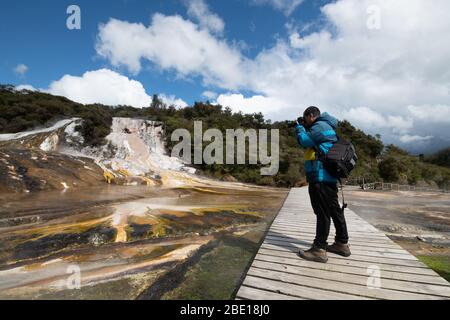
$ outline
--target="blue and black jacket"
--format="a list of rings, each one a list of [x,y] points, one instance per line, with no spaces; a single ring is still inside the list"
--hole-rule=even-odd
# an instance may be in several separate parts
[[[338,120],[327,113],[323,113],[308,130],[304,127],[298,124],[296,128],[297,137],[299,144],[307,149],[305,156],[305,170],[308,183],[321,182],[335,184],[337,183],[337,179],[333,177],[325,170],[321,161],[317,160],[317,150],[321,150],[326,155],[333,145],[338,140],[336,130],[338,124]]]

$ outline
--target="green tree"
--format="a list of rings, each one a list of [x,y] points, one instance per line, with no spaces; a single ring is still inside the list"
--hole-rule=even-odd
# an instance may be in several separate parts
[[[380,176],[382,177],[384,181],[389,182],[397,182],[400,178],[401,171],[401,167],[399,161],[396,159],[392,157],[388,157],[380,162],[378,167],[379,169]]]

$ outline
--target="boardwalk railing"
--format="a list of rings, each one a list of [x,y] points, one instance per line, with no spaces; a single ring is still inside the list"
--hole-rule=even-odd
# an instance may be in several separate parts
[[[409,185],[405,185],[390,183],[379,182],[369,183],[356,183],[352,180],[344,185],[355,186],[361,186],[365,190],[374,189],[372,190],[377,190],[400,191],[409,191],[422,192],[443,193],[449,193],[450,191],[445,189],[439,189],[427,187],[422,187]]]

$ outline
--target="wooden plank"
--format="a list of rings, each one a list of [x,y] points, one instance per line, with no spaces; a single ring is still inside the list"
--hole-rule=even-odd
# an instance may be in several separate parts
[[[237,295],[237,299],[236,300],[240,299],[251,300],[306,300],[304,299],[299,297],[289,296],[272,292],[254,288],[245,286],[241,286]]]
[[[273,226],[277,226],[281,228],[285,227],[289,228],[304,229],[302,228],[311,229],[315,229],[316,227],[316,223],[302,223],[294,221],[290,221],[292,222],[285,222],[281,223],[279,222],[275,222],[274,221]],[[347,225],[349,232],[362,233],[370,235],[384,236],[385,235],[381,235],[379,231],[371,228],[363,228],[359,226],[348,224]],[[334,224],[330,225],[330,229],[335,230],[333,225]]]
[[[271,226],[275,227],[289,229],[301,230],[306,229],[310,229],[315,230],[316,226],[316,224],[309,224],[297,223],[293,221],[294,222],[288,223],[275,223]],[[386,237],[385,235],[381,235],[379,231],[375,231],[372,229],[367,228],[367,229],[354,226],[347,224],[348,231],[349,233],[360,234],[366,236],[371,236]],[[330,225],[330,230],[335,233],[335,230],[334,225]]]
[[[374,264],[381,263],[394,265],[399,266],[406,266],[422,268],[426,269],[427,268],[424,264],[419,261],[409,260],[403,260],[392,258],[386,258],[376,257],[364,255],[360,255],[352,254],[352,256],[348,258],[341,257],[336,255],[329,255],[329,261],[333,261],[335,259],[339,259],[351,262],[355,260],[358,261],[371,262]],[[263,249],[269,249],[270,251],[281,252],[297,255],[298,251],[296,248],[295,250],[283,248],[282,247],[264,244],[260,247]]]
[[[351,236],[352,234],[357,236],[370,237],[381,238],[385,239],[388,237],[383,234],[379,234],[381,233],[379,231],[375,232],[367,230],[353,228],[347,224],[348,232]],[[275,223],[271,227],[286,230],[294,230],[292,231],[304,230],[315,231],[316,229],[316,225],[300,225],[293,223],[284,225]],[[330,230],[331,234],[336,232],[336,228],[330,226]]]
[[[365,255],[377,257],[384,257],[400,259],[405,260],[410,260],[417,261],[417,258],[409,254],[404,254],[379,252],[366,250],[362,250],[353,248],[352,250],[353,254],[360,255]],[[281,241],[269,240],[267,239],[262,243],[279,246],[285,248],[308,249],[310,248],[310,244],[306,242],[302,244],[286,242],[287,241]]]
[[[391,263],[394,261],[387,261],[387,259],[383,259],[366,257],[362,257],[359,260],[358,257],[352,256],[349,258],[345,258],[334,255],[328,256],[328,261],[327,265],[354,266],[355,267],[367,269],[368,267],[376,265],[382,270],[397,272],[408,273],[415,275],[422,275],[437,276],[437,273],[430,269],[423,266],[419,267],[406,265],[396,265]],[[297,253],[280,251],[261,248],[258,253],[263,255],[284,258],[288,258],[306,263],[317,265],[317,263],[311,262],[301,259],[297,255]]]
[[[295,214],[290,213],[281,211],[279,213],[280,215],[275,218],[274,221],[280,221],[292,219],[296,219],[297,221],[302,222],[312,223],[314,222],[316,217],[313,211],[311,210],[305,210],[299,209],[299,212]],[[346,209],[345,213],[345,217],[349,219],[349,223],[357,224],[355,223],[359,222],[364,222],[366,221],[353,214],[349,214],[352,212],[348,210],[350,209]]]
[[[375,243],[368,244],[353,240],[350,245],[350,249],[366,249],[369,251],[373,250],[374,251],[385,252],[398,253],[409,254],[409,252],[401,248],[397,248],[397,247],[386,244]],[[310,237],[285,237],[278,235],[273,235],[272,233],[267,235],[266,239],[269,240],[284,241],[292,243],[307,244],[311,245],[314,241],[314,238]],[[333,241],[329,242],[333,244]]]
[[[316,221],[310,220],[312,221],[302,221],[294,217],[288,219],[284,220],[276,220],[275,219],[274,224],[285,225],[290,225],[293,223],[300,226],[314,226],[316,225]],[[371,226],[363,225],[359,224],[355,222],[348,222],[348,224],[347,225],[358,229],[365,230],[370,230],[373,232],[378,233],[379,231],[375,228]],[[361,223],[363,222],[358,222]]]
[[[281,231],[273,229],[274,230],[269,230],[267,234],[271,236],[292,239],[304,240],[315,239],[316,234],[312,231],[296,232]],[[362,237],[350,237],[349,241],[351,241],[350,245],[354,243],[357,243],[370,246],[385,245],[389,246],[393,248],[401,249],[405,250],[401,246],[388,239],[369,239]],[[334,233],[330,233],[328,241],[330,243],[334,242],[335,235]]]
[[[396,250],[391,252],[393,253],[395,252],[410,255],[408,251],[400,247],[396,246],[390,241],[381,241],[375,242],[365,243],[363,239],[355,238],[350,238],[349,243],[350,247],[358,249],[383,248],[387,249]],[[276,231],[270,231],[266,237],[274,241],[278,241],[282,242],[284,241],[294,243],[307,244],[311,245],[315,238],[315,234],[310,233],[310,234],[301,235],[297,234],[286,234]],[[329,245],[334,242],[334,236],[332,236],[328,240]]]
[[[380,261],[376,259],[390,259],[392,264],[401,265],[424,267],[424,265],[414,257],[410,257],[410,259],[403,259],[402,257],[398,257],[397,255],[374,252],[353,251],[351,258],[344,258],[347,259],[354,259],[367,261],[366,258],[371,258],[375,262]],[[277,244],[264,242],[261,246],[262,248],[288,252],[298,253],[300,249],[305,250],[310,246],[292,246],[281,244]],[[330,254],[329,258],[332,257],[338,257],[340,256]]]
[[[270,227],[273,229],[278,229],[286,231],[296,231],[296,232],[300,231],[304,232],[305,231],[315,232],[316,228],[316,226],[315,225],[310,227],[308,226],[296,226],[292,224],[291,226],[283,226],[275,224],[274,224]],[[389,239],[386,235],[379,233],[371,233],[363,231],[356,231],[349,229],[348,232],[351,235],[367,238],[384,239]],[[335,231],[334,227],[330,227],[330,233],[335,233]]]
[[[399,265],[394,264],[396,260],[387,261],[387,259],[383,259],[366,257],[361,257],[364,259],[358,260],[353,255],[349,258],[345,258],[334,255],[330,255],[326,266],[331,265],[352,266],[366,269],[370,266],[377,265],[382,270],[383,270],[401,273],[408,273],[414,275],[420,275],[437,276],[444,281],[447,282],[440,277],[432,270],[423,265],[419,266]],[[296,253],[290,252],[286,252],[261,248],[258,253],[265,256],[271,256],[279,258],[287,258],[304,263],[312,264],[316,266],[317,263],[307,261],[299,258]],[[373,261],[364,261],[371,259]]]
[[[440,298],[428,295],[422,295],[406,292],[401,292],[393,290],[388,290],[383,288],[377,289],[371,289],[364,285],[353,284],[349,282],[343,283],[344,282],[331,281],[327,279],[314,278],[307,275],[297,274],[292,274],[284,270],[271,270],[252,267],[248,273],[250,275],[281,282],[291,284],[305,286],[311,288],[321,289],[329,292],[347,294],[355,296],[377,299],[408,300],[416,300],[420,299],[433,300],[440,300]]]
[[[357,239],[358,240],[352,239],[350,246],[354,246],[354,245],[378,248],[383,248],[398,249],[405,250],[402,247],[394,243],[386,241],[377,243],[369,242]],[[270,231],[266,234],[268,238],[276,238],[283,239],[298,240],[307,241],[311,243],[314,239],[316,235],[306,235],[302,236],[296,235],[291,235],[276,233]],[[334,241],[331,239],[330,244]]]
[[[315,231],[309,230],[311,231],[304,230],[303,232],[287,231],[282,230],[275,228],[274,228],[269,231],[273,234],[284,235],[288,237],[302,236],[314,239],[316,235]],[[390,239],[374,238],[370,238],[361,236],[349,235],[349,242],[355,241],[371,243],[379,244],[383,244],[388,243],[393,244],[395,243],[389,240]],[[328,242],[333,242],[335,237],[335,233],[330,232],[328,240]]]
[[[297,234],[301,235],[306,234],[310,234],[314,236],[316,235],[316,228],[304,228],[300,227],[288,228],[281,228],[275,225],[270,228],[270,231],[281,233],[292,234]],[[349,234],[352,238],[370,241],[376,241],[378,240],[392,242],[392,240],[387,236],[381,236],[362,234]],[[337,232],[334,230],[330,229],[330,236],[334,236]]]
[[[295,284],[288,283],[281,281],[276,281],[264,278],[252,276],[253,275],[249,274],[244,281],[244,285],[256,288],[260,288],[281,294],[295,297],[299,298],[317,300],[368,300],[371,298],[367,298],[343,293],[329,291]]]
[[[294,237],[298,236],[302,237],[306,237],[309,239],[314,239],[316,235],[315,232],[294,232],[282,231],[273,229],[273,230],[268,231],[272,234],[281,235],[283,235],[287,237]],[[392,244],[396,244],[396,243],[390,240],[384,239],[369,239],[361,237],[356,237],[352,236],[349,240],[350,242],[357,241],[362,242],[360,241],[366,242],[369,244],[385,244],[387,243]],[[333,242],[334,240],[335,234],[331,233],[330,232],[330,236],[328,240],[329,242]]]
[[[293,218],[299,221],[300,222],[314,222],[316,217],[312,209],[310,210],[304,210],[300,209],[298,213],[292,214],[294,213],[283,212],[283,210],[279,211],[280,215],[275,218],[274,221],[280,221]],[[353,211],[349,211],[349,209],[346,209],[345,213],[345,217],[348,217],[350,223],[364,222],[366,221],[360,218],[356,215],[351,213]]]
[[[294,258],[280,257],[258,253],[254,261],[262,261],[276,263],[293,266],[310,268],[312,269],[323,270],[367,276],[369,267],[373,266],[373,264],[367,263],[358,266],[353,263],[343,265],[327,263],[323,265],[303,260],[304,259]],[[447,282],[436,274],[432,275],[428,274],[425,275],[400,272],[401,268],[395,269],[387,269],[383,266],[377,265],[380,270],[380,276],[384,279],[390,279],[414,282],[429,284],[447,285]]]
[[[318,281],[317,285],[323,288],[328,288],[322,286],[322,282],[317,279],[330,280],[339,282],[343,282],[338,286],[342,287],[342,292],[354,294],[359,294],[370,297],[382,299],[388,299],[388,296],[373,296],[369,294],[363,289],[359,292],[347,291],[348,284],[354,284],[359,285],[367,289],[368,275],[360,275],[347,273],[335,272],[331,270],[319,269],[314,269],[277,263],[261,261],[255,260],[251,268],[265,269],[267,271],[275,271],[288,273],[295,277],[295,275],[304,276],[311,278],[315,278],[311,281]],[[425,299],[429,296],[433,295],[435,297],[450,298],[450,287],[432,284],[427,284],[390,279],[386,279],[380,278],[380,289],[389,289],[391,294],[395,295],[392,291],[396,291],[414,293],[414,295],[409,298],[420,299]],[[374,289],[368,289],[371,291]],[[374,291],[379,291],[378,289]]]
[[[274,221],[274,223],[281,224],[289,224],[292,222],[303,225],[315,225],[315,221],[313,220],[307,221],[303,221],[297,217],[292,217],[288,219],[278,219]],[[350,220],[349,222],[348,220],[348,225],[353,226],[357,228],[364,229],[369,229],[373,231],[374,232],[379,232],[376,228],[370,225],[364,224],[359,224],[357,223],[362,223],[362,221],[358,221],[358,222]]]
[[[375,233],[371,233],[363,232],[348,230],[349,236],[351,237],[353,236],[362,238],[387,240],[389,239],[387,236]],[[285,226],[273,225],[271,229],[275,230],[286,231],[300,231],[298,230],[306,231],[315,232],[316,228],[315,226],[310,228],[308,227],[301,227],[291,226],[289,227]],[[335,233],[334,229],[330,228],[330,233]]]
[[[270,233],[277,233],[281,235],[292,236],[298,235],[299,236],[307,236],[315,238],[316,234],[315,230],[308,230],[304,229],[300,232],[301,231],[295,231],[276,228],[278,227],[274,227],[270,229]],[[356,241],[365,241],[373,243],[389,243],[393,244],[392,240],[385,238],[377,238],[359,235],[349,234],[349,241],[355,240]],[[328,240],[330,242],[334,240],[335,236],[335,232],[330,232]]]
[[[380,247],[383,245],[377,246],[367,246],[363,244],[352,242],[351,246],[349,246],[353,249],[362,250],[366,249],[368,251],[373,251],[389,253],[394,253],[410,255],[409,252],[403,249],[391,248],[386,248]],[[268,240],[279,241],[296,244],[304,244],[305,242],[310,243],[309,239],[298,239],[283,237],[267,236],[266,239]]]

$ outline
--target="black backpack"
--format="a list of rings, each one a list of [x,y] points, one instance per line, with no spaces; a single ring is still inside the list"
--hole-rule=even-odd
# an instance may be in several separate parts
[[[325,169],[329,174],[338,179],[348,178],[351,172],[355,168],[358,158],[355,148],[352,143],[338,137],[338,141],[334,144],[327,154],[319,152],[318,160],[322,162]]]

